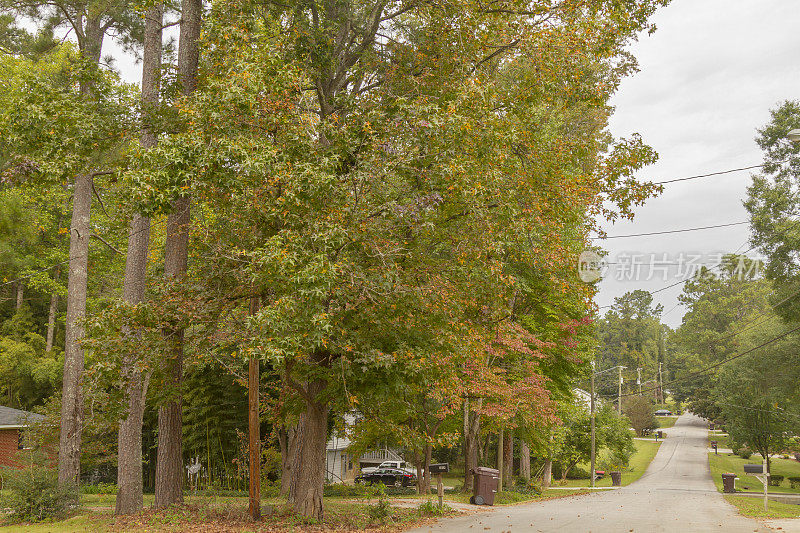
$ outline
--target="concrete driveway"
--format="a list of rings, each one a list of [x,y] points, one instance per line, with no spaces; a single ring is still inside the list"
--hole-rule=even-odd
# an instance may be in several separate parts
[[[421,533],[436,532],[528,531],[537,532],[677,532],[686,533],[713,531],[729,533],[770,531],[758,522],[738,515],[734,507],[727,503],[717,491],[710,477],[707,455],[707,430],[703,420],[691,414],[684,414],[669,431],[656,456],[640,480],[622,489],[542,502],[502,507],[487,508],[486,512],[444,520],[412,531]]]

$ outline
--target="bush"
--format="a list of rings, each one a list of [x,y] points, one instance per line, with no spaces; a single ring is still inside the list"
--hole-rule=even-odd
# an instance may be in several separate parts
[[[784,477],[785,476],[781,475],[772,474],[770,477],[769,482],[770,486],[776,486],[776,487],[781,485],[784,478]]]
[[[83,494],[91,494],[116,495],[118,490],[117,485],[112,483],[96,483],[98,484],[82,485],[80,488],[80,492]]]
[[[800,476],[789,476],[788,479],[792,488],[800,488]]]
[[[356,485],[336,484],[326,484],[323,488],[323,496],[328,497],[356,498],[361,499],[366,498],[369,494],[369,487],[365,485],[355,484]]]
[[[446,505],[439,507],[438,503],[433,503],[430,499],[418,505],[417,510],[420,516],[441,516],[452,510]]]
[[[40,466],[30,468],[20,469],[6,469],[3,474],[4,484],[7,494],[0,503],[0,507],[5,507],[11,510],[9,518],[13,521],[37,522],[49,519],[56,519],[63,518],[69,510],[77,506],[78,498],[76,490],[59,487],[57,480],[57,472],[51,468]]]
[[[392,514],[391,506],[383,489],[383,485],[378,485],[378,502],[373,505],[368,505],[367,510],[369,516],[371,520],[381,523],[385,523],[390,518]]]
[[[747,447],[743,447],[738,450],[737,455],[743,459],[748,459],[752,456],[752,451],[748,448]]]

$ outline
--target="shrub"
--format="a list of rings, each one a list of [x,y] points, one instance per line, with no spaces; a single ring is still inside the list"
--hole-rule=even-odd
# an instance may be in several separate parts
[[[770,486],[776,486],[776,487],[781,485],[784,478],[784,477],[785,476],[781,475],[772,474],[770,477],[769,482]]]
[[[370,519],[375,522],[384,523],[391,517],[392,513],[391,506],[386,496],[385,490],[383,490],[383,485],[378,485],[378,502],[373,505],[368,505],[367,509]]]
[[[57,473],[54,469],[42,466],[36,466],[31,468],[19,469],[6,469],[3,475],[5,481],[4,488],[8,490],[0,506],[10,509],[10,520],[17,521],[36,522],[48,519],[56,519],[64,517],[69,510],[77,506],[78,499],[76,490],[59,487],[57,480]]]
[[[367,497],[369,493],[369,487],[358,484],[353,485],[339,484],[326,484],[323,488],[323,496],[332,497],[355,498],[361,499]]]
[[[117,485],[112,483],[96,483],[98,484],[82,485],[80,488],[80,492],[83,494],[101,494],[116,495],[118,490]]]
[[[452,510],[446,505],[439,507],[438,503],[433,503],[430,499],[418,505],[417,510],[420,516],[441,516]]]
[[[738,450],[737,455],[740,457],[744,459],[748,459],[752,456],[752,451],[747,447],[743,447]]]
[[[800,476],[789,476],[788,479],[790,483],[792,488],[800,488]]]

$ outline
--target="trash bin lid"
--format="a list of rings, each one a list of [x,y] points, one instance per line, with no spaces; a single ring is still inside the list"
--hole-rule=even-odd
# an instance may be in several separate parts
[[[491,468],[485,467],[478,467],[474,469],[475,474],[490,475],[499,475],[499,470]]]

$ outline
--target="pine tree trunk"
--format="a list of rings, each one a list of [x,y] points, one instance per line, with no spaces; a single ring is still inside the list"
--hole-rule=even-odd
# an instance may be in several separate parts
[[[543,473],[542,480],[542,489],[548,489],[552,483],[552,460],[550,459],[545,460]]]
[[[474,476],[471,471],[478,467],[478,457],[480,445],[480,416],[479,411],[482,406],[482,398],[478,398],[474,400],[474,412],[470,405],[469,399],[465,399],[464,412],[464,444],[465,466],[465,476],[463,488],[463,492],[472,492],[473,488]]]
[[[144,377],[136,353],[126,353],[123,357],[121,372],[127,400],[127,414],[120,422],[118,434],[118,491],[115,511],[116,515],[136,514],[142,510],[143,502],[142,428],[149,374]],[[157,144],[157,135],[150,125],[149,117],[152,112],[152,107],[158,105],[161,70],[163,4],[155,4],[145,12],[145,24],[141,95],[144,118],[140,141],[143,148],[154,148]],[[151,219],[136,214],[130,223],[125,275],[123,290],[123,301],[134,306],[144,300]],[[137,335],[134,331],[125,331],[124,335]]]
[[[58,296],[55,292],[51,294],[49,309],[46,337],[46,352],[50,352],[53,348],[54,344],[55,332],[56,317],[58,305]]]
[[[317,379],[309,383],[306,388],[306,408],[300,417],[297,433],[297,449],[293,459],[289,497],[288,502],[298,514],[321,521],[323,517],[322,495],[325,473],[325,448],[327,440],[327,425],[329,410],[329,403],[316,400],[327,385],[325,381]]]
[[[527,482],[529,482],[531,477],[530,449],[527,443],[524,439],[521,439],[520,446],[520,476]]]
[[[144,376],[140,367],[137,354],[128,352],[123,355],[121,374],[127,405],[126,416],[120,421],[118,433],[118,491],[116,502],[115,515],[136,514],[143,508],[142,439],[142,430],[148,377]],[[123,290],[123,298],[126,303],[133,305],[140,303],[144,299],[149,241],[150,222],[149,218],[136,215],[130,224],[128,249]],[[125,330],[123,334],[127,336],[137,335],[137,332]]]
[[[24,285],[21,281],[16,284],[17,288],[16,289],[16,301],[15,310],[18,311],[21,309],[24,299]]]
[[[87,173],[74,177],[73,206],[70,233],[70,253],[67,289],[67,308],[65,334],[64,368],[62,382],[61,428],[59,439],[58,481],[60,485],[78,484],[80,475],[80,462],[83,409],[82,381],[84,366],[84,353],[80,344],[85,334],[83,323],[86,312],[90,227],[90,214],[93,185],[93,174]],[[82,35],[79,40],[79,48],[82,56],[92,66],[99,65],[105,29],[99,17],[93,14],[83,21]],[[94,85],[90,77],[80,82],[80,93],[85,99],[90,96]],[[80,20],[72,24],[81,24]]]
[[[501,475],[503,475],[505,485],[510,488],[512,486],[513,470],[513,430],[509,429],[506,434],[503,443],[504,469]]]
[[[171,354],[168,371],[171,376],[177,397],[159,409],[159,429],[155,508],[163,508],[183,501],[182,486],[182,433],[181,394],[183,350],[183,330],[177,326],[165,331]],[[183,93],[187,95],[191,94],[197,86],[197,78],[202,10],[202,0],[181,0],[181,15],[178,57],[178,74]],[[184,197],[173,201],[167,223],[165,249],[165,278],[180,279],[185,275],[188,261],[188,246],[190,223],[190,198]]]
[[[70,242],[65,345],[59,450],[58,480],[60,485],[77,484],[80,476],[80,457],[83,408],[82,380],[84,365],[84,354],[81,343],[85,333],[83,323],[86,311],[91,198],[93,178],[89,173],[76,177],[73,198],[73,206],[70,233]]]

